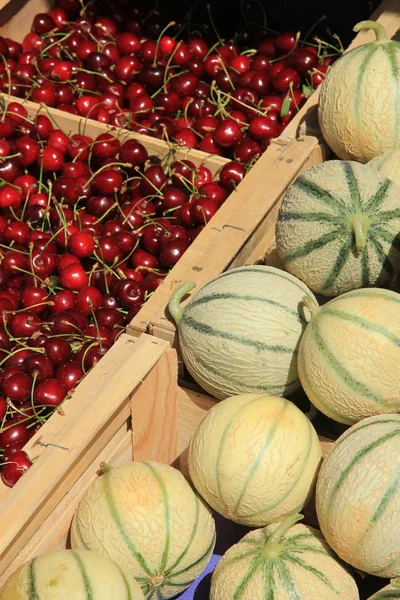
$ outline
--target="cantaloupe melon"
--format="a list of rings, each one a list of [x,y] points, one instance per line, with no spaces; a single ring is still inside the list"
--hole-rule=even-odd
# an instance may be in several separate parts
[[[297,524],[290,527],[297,517],[295,516],[280,524],[276,524],[250,532],[243,539],[228,550],[217,565],[212,577],[210,600],[358,600],[359,596],[356,584],[352,576],[336,557],[324,540],[322,534],[317,530],[308,526]]]
[[[335,443],[322,465],[317,483],[316,502],[318,521],[322,532],[330,546],[345,561],[360,570],[381,577],[395,577],[400,575],[400,415],[378,415],[363,420],[346,431]]]
[[[300,346],[298,363],[300,379],[305,392],[313,404],[322,412],[340,423],[351,424],[374,414],[399,412],[400,405],[400,295],[392,291],[372,288],[353,291],[332,300],[314,312],[303,336]]]
[[[328,296],[335,296],[356,288],[371,286],[388,287],[400,271],[400,187],[370,167],[350,161],[333,160],[314,166],[302,174],[286,192],[279,212],[276,230],[277,248],[285,269],[303,281],[312,291]]]
[[[291,275],[273,267],[259,266],[249,266],[230,270],[213,279],[194,295],[182,311],[179,301],[195,284],[181,286],[174,294],[169,305],[171,314],[179,324],[179,340],[185,365],[192,376],[203,388],[216,398],[221,399],[237,394],[251,392],[279,395],[288,394],[299,388],[297,368],[297,354],[299,341],[306,324],[302,299],[305,293],[317,305],[314,296],[304,284]]]
[[[123,565],[137,579],[147,599],[167,599],[185,590],[206,566],[215,546],[215,525],[209,509],[193,490],[182,474],[177,470],[167,465],[153,462],[135,462],[111,469],[96,480],[86,493],[79,505],[73,520],[71,532],[71,544],[73,548],[88,549],[107,556],[118,564]]]
[[[392,580],[389,585],[386,586],[382,589],[369,598],[368,600],[400,600],[400,579],[398,578]]]
[[[342,159],[359,161],[364,163],[379,155],[400,146],[400,129],[398,125],[400,114],[400,43],[387,38],[384,28],[378,22],[364,21],[355,26],[354,30],[375,29],[376,40],[353,49],[343,54],[330,69],[320,89],[318,112],[320,126],[323,136],[337,156]]]
[[[224,516],[236,522],[253,526],[261,526],[284,518],[301,510],[313,491],[321,459],[321,448],[314,428],[306,416],[291,402],[285,399],[259,394],[245,394],[227,399],[217,404],[204,416],[189,444],[188,465],[191,478],[197,490],[214,509]]]
[[[374,169],[378,171],[383,175],[395,183],[400,186],[400,148],[388,152],[373,159],[367,163],[367,166]]]
[[[46,553],[25,563],[10,576],[0,591],[0,600],[144,600],[144,596],[138,584],[129,572],[124,569],[122,564],[116,564],[106,557],[84,550],[59,550]]]

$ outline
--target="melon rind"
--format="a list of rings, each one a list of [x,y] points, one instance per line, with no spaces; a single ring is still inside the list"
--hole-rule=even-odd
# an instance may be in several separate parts
[[[322,534],[317,530],[308,526],[297,524],[290,529],[280,542],[286,554],[273,560],[262,557],[261,553],[270,535],[278,525],[272,525],[249,533],[226,552],[213,573],[211,585],[210,600],[289,600],[300,598],[310,600],[359,600],[358,590],[354,579],[345,567],[336,557],[324,540]]]
[[[311,402],[323,413],[338,422],[350,425],[375,414],[399,412],[400,405],[400,295],[392,291],[372,288],[352,291],[330,301],[318,309],[311,319],[304,334],[300,345],[298,365],[300,378],[303,388]]]
[[[251,526],[262,526],[299,512],[307,502],[313,491],[321,459],[321,449],[316,431],[306,416],[291,402],[285,399],[257,394],[245,394],[227,399],[215,405],[205,416],[199,425],[189,445],[188,464],[191,478],[197,490],[210,506],[227,518],[239,523]]]
[[[400,188],[386,177],[369,166],[350,161],[331,160],[312,167],[302,174],[287,190],[280,208],[276,228],[276,237],[278,252],[285,269],[303,281],[313,292],[327,296],[336,296],[357,288],[373,286],[390,287],[400,271]],[[351,221],[357,216],[365,219],[368,226],[365,248],[358,253]]]
[[[245,392],[264,393],[278,396],[291,393],[300,387],[297,370],[297,355],[299,342],[306,325],[303,297],[307,295],[316,306],[317,301],[306,285],[291,275],[273,267],[253,266],[233,269],[213,279],[194,295],[185,307],[179,325],[179,340],[184,362],[189,372],[199,385],[217,399],[221,399]]]
[[[320,89],[318,109],[319,122],[323,136],[335,154],[343,160],[354,160],[365,163],[377,156],[400,146],[400,129],[399,125],[400,111],[400,43],[393,41],[373,41],[347,52],[335,62],[328,72]]]
[[[87,600],[91,598],[95,600],[144,600],[144,596],[138,584],[130,573],[104,556],[85,550],[58,550],[44,554],[25,563],[20,567],[9,577],[0,591],[0,600],[31,600],[35,599],[52,600]]]
[[[395,183],[400,186],[400,148],[388,152],[373,159],[367,163],[367,166],[374,169],[378,171],[383,175],[388,178]]]
[[[71,545],[75,548],[85,548],[107,556],[117,563],[123,565],[138,581],[146,598],[166,599],[184,591],[197,578],[207,565],[215,544],[215,525],[210,510],[194,491],[181,473],[168,465],[154,462],[135,462],[113,468],[94,482],[81,500],[73,520],[71,532]]]
[[[322,465],[317,483],[316,496],[316,506],[319,525],[326,540],[336,553],[345,561],[361,571],[384,578],[397,577],[400,573],[400,415],[380,415],[367,418],[347,430],[335,443]]]

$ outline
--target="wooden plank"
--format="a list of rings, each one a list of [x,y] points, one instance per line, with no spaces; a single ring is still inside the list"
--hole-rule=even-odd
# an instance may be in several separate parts
[[[317,138],[305,137],[300,141],[296,140],[284,150],[275,146],[268,149],[230,197],[229,206],[225,203],[207,226],[202,235],[197,238],[166,278],[164,284],[157,289],[128,327],[128,334],[137,335],[144,331],[170,342],[172,346],[176,346],[176,329],[168,313],[168,301],[173,291],[185,281],[196,281],[194,293],[212,278],[225,270],[234,263],[236,256],[242,251],[242,263],[246,257],[246,250],[242,250],[259,225],[265,220],[261,240],[269,230],[270,240],[267,240],[266,248],[273,239],[276,215],[268,216],[276,205],[289,184],[303,167],[319,144]]]
[[[132,454],[132,440],[130,424],[130,419],[128,419],[105,447],[100,452],[39,528],[33,536],[0,577],[0,587],[3,585],[8,576],[22,564],[34,557],[54,549],[62,549],[68,547],[69,530],[73,515],[81,499],[93,482],[98,478],[101,461],[113,466],[130,462]]]
[[[134,457],[135,460],[151,460],[171,464],[176,460],[179,454],[177,450],[178,428],[178,385],[177,381],[178,375],[177,358],[175,350],[169,349],[163,355],[157,363],[144,379],[141,385],[133,395],[131,403]]]
[[[161,158],[171,153],[172,145],[162,140],[125,129],[113,127],[96,121],[91,119],[88,119],[54,108],[49,109],[36,103],[4,94],[0,94],[0,98],[17,102],[22,104],[27,108],[29,118],[34,119],[39,112],[50,117],[54,125],[59,128],[67,134],[78,133],[83,133],[93,138],[105,132],[110,132],[120,139],[121,143],[128,139],[135,139],[144,145],[150,154],[154,154]],[[182,148],[177,150],[176,155],[176,159],[190,159],[196,166],[205,165],[214,175],[230,160],[216,155],[206,153],[195,149]]]
[[[63,415],[55,414],[41,429],[32,440],[33,448],[38,441],[61,445],[67,450],[52,446],[45,447],[42,454],[22,479],[12,488],[2,489],[3,495],[0,516],[0,574],[4,571],[24,547],[89,465],[120,429],[130,416],[129,395],[161,357],[169,345],[164,342],[145,335],[136,340],[124,334],[82,382],[70,399],[63,403]]]
[[[30,29],[34,18],[37,13],[47,12],[54,4],[53,0],[0,0],[0,35],[6,37],[13,39],[16,41],[21,42]]]

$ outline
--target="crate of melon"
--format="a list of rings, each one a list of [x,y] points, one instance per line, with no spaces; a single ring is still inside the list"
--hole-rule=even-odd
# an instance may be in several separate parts
[[[288,592],[318,600],[322,584],[326,598],[366,599],[389,582],[366,574],[379,572],[382,558],[399,556],[398,537],[389,545],[376,547],[372,541],[382,528],[398,527],[396,514],[379,510],[379,531],[364,511],[353,522],[346,509],[358,510],[351,497],[362,483],[365,468],[372,475],[368,481],[371,504],[390,506],[398,496],[396,487],[386,499],[385,484],[396,469],[391,459],[397,440],[399,416],[378,415],[357,423],[335,442],[317,433],[318,421],[310,421],[297,402],[261,394],[243,394],[218,402],[210,396],[185,389],[177,384],[178,363],[176,353],[166,341],[144,334],[136,340],[124,335],[96,368],[90,373],[69,405],[42,429],[42,436],[32,440],[26,450],[32,458],[44,452],[4,499],[0,516],[3,546],[0,585],[3,600],[22,598],[34,583],[37,595],[45,594],[50,585],[60,599],[67,593],[83,594],[89,585],[93,598],[105,599],[128,587],[132,598],[202,600],[241,597],[262,600],[272,593],[284,600]],[[370,549],[367,556],[356,546],[348,548],[342,535],[336,541],[333,532],[347,526],[349,536],[364,534],[364,543]],[[372,473],[377,460],[384,475],[374,487]],[[398,569],[389,565],[386,577]],[[379,451],[387,443],[387,453]]]

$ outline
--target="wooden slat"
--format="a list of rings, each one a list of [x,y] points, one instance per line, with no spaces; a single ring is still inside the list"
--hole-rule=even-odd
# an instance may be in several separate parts
[[[124,334],[81,383],[71,398],[63,404],[63,415],[55,414],[41,429],[32,440],[33,445],[40,439],[45,443],[61,444],[69,450],[49,446],[45,447],[42,454],[20,481],[11,489],[2,489],[3,495],[0,516],[0,574],[4,571],[32,537],[42,524],[95,458],[117,433],[130,416],[129,395],[162,356],[169,344],[145,335],[135,340]]]
[[[16,41],[21,42],[26,34],[29,32],[34,18],[37,13],[46,12],[51,8],[54,3],[53,0],[0,0],[0,36],[7,37]]]
[[[170,464],[174,462],[179,455],[177,451],[178,427],[177,401],[178,393],[178,386],[177,382],[178,374],[176,350],[169,349],[163,355],[155,366],[144,379],[140,386],[133,396],[131,404],[134,456],[134,460],[151,460]]]
[[[74,513],[81,499],[93,482],[98,478],[101,461],[113,466],[130,462],[132,454],[132,439],[130,423],[129,418],[96,457],[58,504],[49,516],[42,524],[37,531],[0,577],[0,588],[9,575],[22,564],[34,557],[54,549],[62,549],[68,546],[69,531]]]
[[[34,119],[39,112],[50,117],[54,126],[58,127],[67,134],[82,133],[94,138],[103,133],[108,132],[112,133],[120,139],[121,143],[127,139],[135,139],[144,145],[150,154],[154,154],[161,158],[171,153],[172,145],[168,144],[164,141],[153,137],[133,132],[122,128],[118,128],[98,122],[92,119],[88,119],[53,108],[49,109],[36,103],[4,94],[0,94],[0,98],[21,103],[25,106],[28,112],[28,117]],[[205,165],[214,175],[230,160],[216,155],[206,153],[195,149],[182,148],[177,150],[176,155],[176,159],[190,159],[196,166]]]
[[[145,330],[159,338],[167,340],[176,347],[176,329],[169,316],[167,306],[172,292],[185,281],[196,281],[195,293],[213,277],[235,264],[236,257],[241,253],[241,265],[247,259],[246,252],[250,255],[253,249],[251,243],[246,251],[246,244],[262,222],[262,236],[258,235],[257,244],[264,238],[266,248],[273,242],[277,210],[277,204],[288,186],[310,158],[314,151],[320,154],[322,161],[322,151],[316,149],[321,146],[316,138],[306,137],[300,141],[296,141],[284,150],[275,146],[268,149],[230,197],[230,205],[224,204],[205,229],[202,235],[197,238],[168,276],[163,284],[146,303],[128,327],[128,332],[136,336]],[[275,208],[275,213],[270,212]]]

